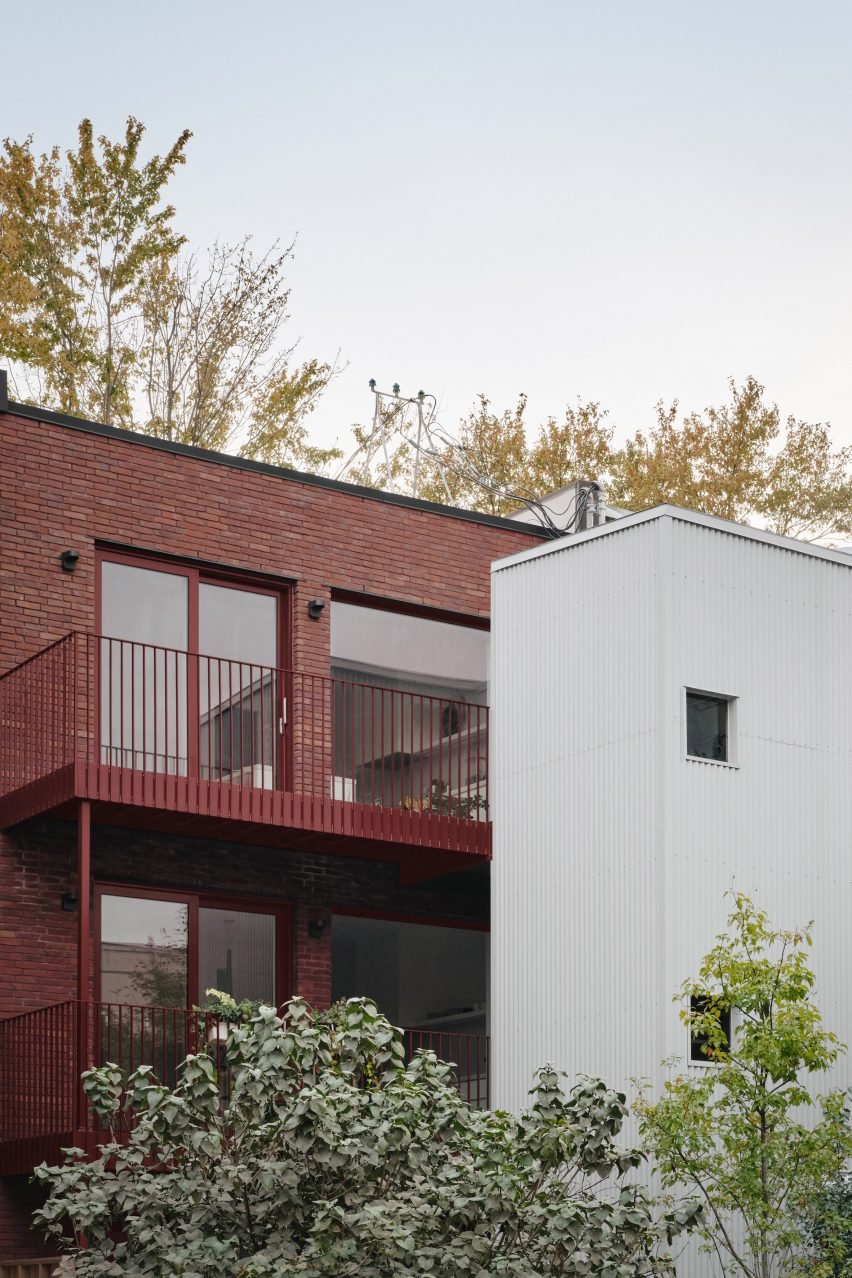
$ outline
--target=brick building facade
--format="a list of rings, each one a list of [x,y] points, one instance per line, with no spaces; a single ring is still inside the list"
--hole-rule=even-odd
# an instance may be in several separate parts
[[[388,676],[368,695],[382,709],[381,786],[359,800],[354,779],[335,776],[325,717],[311,739],[322,779],[305,802],[279,791],[302,788],[300,751],[306,750],[307,679],[314,679],[349,734],[347,771],[365,770],[364,733],[378,734],[378,710],[365,711],[367,692],[342,694],[345,679],[332,686],[331,622],[335,607],[374,609],[378,650],[394,616],[431,624],[452,638],[487,629],[490,562],[540,541],[540,530],[149,439],[19,406],[0,405],[0,594],[0,814],[0,958],[6,978],[0,990],[0,1017],[17,1017],[48,1005],[99,997],[97,912],[88,913],[92,888],[191,902],[196,913],[226,898],[238,913],[241,900],[286,902],[289,989],[322,1006],[333,998],[333,919],[397,921],[393,944],[404,947],[408,925],[483,929],[488,924],[488,822],[484,709],[467,710],[464,693],[440,700],[421,669],[412,685]],[[122,716],[156,717],[137,686],[171,664],[198,720],[199,706],[186,689],[199,681],[193,647],[168,659],[143,640],[116,640],[132,671],[105,674],[103,650],[98,646],[94,683],[81,690],[75,658],[39,677],[39,661],[14,669],[72,633],[103,634],[102,565],[108,560],[187,578],[276,599],[278,660],[242,698],[266,695],[261,680],[287,682],[294,711],[289,762],[224,774],[220,757],[215,785],[185,744],[189,762],[169,762],[169,748],[140,746]],[[45,1246],[27,1229],[33,1198],[21,1162],[25,1130],[10,1143],[1,1131],[0,1180],[0,1260],[40,1254]],[[123,736],[119,747],[104,745],[106,683],[118,687]],[[446,766],[437,808],[412,789],[416,758],[420,769]],[[0,1061],[0,1118],[20,1103],[11,1060]],[[474,782],[462,775],[461,742],[467,741],[467,772],[476,736],[477,770]],[[99,698],[86,721],[76,719],[84,697]],[[438,740],[424,766],[423,731]],[[230,755],[235,753],[235,706],[231,692]],[[78,954],[91,966],[88,981],[78,977]],[[212,760],[213,712],[210,707],[206,749]],[[78,556],[70,572],[59,557],[68,549]],[[158,803],[164,781],[174,801]],[[225,711],[217,710],[220,739]]]

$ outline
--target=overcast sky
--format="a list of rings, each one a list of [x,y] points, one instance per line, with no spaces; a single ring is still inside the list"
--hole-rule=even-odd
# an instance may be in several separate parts
[[[443,423],[452,427],[482,390],[501,408],[527,392],[531,425],[578,397],[601,400],[623,432],[649,422],[655,400],[677,398],[690,409],[723,399],[728,376],[758,375],[785,413],[833,423],[837,436],[852,443],[852,253],[852,5],[814,0],[741,0],[711,4],[652,0],[454,0],[272,3],[177,0],[127,4],[43,0],[39,6],[4,5],[0,27],[4,63],[0,134],[20,138],[31,132],[38,147],[73,143],[76,121],[89,114],[97,132],[118,133],[130,112],[146,122],[151,149],[164,150],[184,126],[194,131],[187,164],[172,185],[180,227],[195,245],[252,232],[258,248],[299,235],[291,270],[291,332],[306,353],[348,359],[348,368],[315,416],[316,434],[329,441],[372,413],[367,379],[436,393]]]

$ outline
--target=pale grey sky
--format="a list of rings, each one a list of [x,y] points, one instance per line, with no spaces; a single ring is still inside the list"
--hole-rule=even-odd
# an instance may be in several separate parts
[[[647,423],[660,396],[696,409],[724,397],[727,376],[758,375],[785,413],[832,422],[838,438],[852,443],[850,212],[852,208],[852,7],[839,1],[723,0],[704,6],[684,0],[491,0],[280,3],[153,0],[144,5],[43,0],[39,6],[4,5],[0,25],[4,64],[0,135],[34,135],[37,146],[72,143],[78,118],[91,115],[97,131],[117,133],[130,112],[147,122],[151,149],[163,150],[185,125],[194,131],[187,165],[172,186],[181,228],[196,245],[252,231],[258,247],[299,234],[292,271],[291,332],[306,353],[332,357],[339,348],[350,365],[315,416],[315,432],[327,441],[372,413],[367,379],[437,394],[443,423],[452,427],[482,390],[501,408],[527,391],[532,425],[578,396],[602,400],[622,431]]]

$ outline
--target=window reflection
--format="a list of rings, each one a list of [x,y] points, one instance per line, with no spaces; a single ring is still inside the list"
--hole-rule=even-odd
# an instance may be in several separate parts
[[[488,631],[377,609],[333,602],[331,614],[331,643],[334,684],[334,797],[383,806],[399,806],[473,819],[485,819],[487,812],[487,690],[489,639]]]
[[[118,1002],[157,1007],[186,1007],[188,999],[188,907],[186,903],[138,897],[107,895],[101,896],[101,997],[103,1002]]]
[[[187,772],[187,709],[188,581],[187,576],[105,561],[102,566],[101,639],[101,761],[134,769],[183,775]]]
[[[201,907],[199,911],[199,986],[202,999],[205,990],[211,987],[232,995],[238,1003],[244,999],[260,1000],[274,1007],[276,999],[275,981],[276,921],[274,915],[248,911]]]

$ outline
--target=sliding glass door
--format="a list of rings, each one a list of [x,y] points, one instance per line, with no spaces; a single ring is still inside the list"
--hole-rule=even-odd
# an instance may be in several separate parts
[[[100,759],[109,765],[270,789],[280,786],[283,723],[280,644],[284,596],[281,591],[248,584],[212,580],[192,567],[174,566],[103,553],[100,571]]]
[[[101,718],[101,762],[128,768],[186,775],[188,762],[187,650],[189,646],[189,602],[190,580],[188,574],[131,565],[127,563],[103,561],[101,573],[101,650],[100,654]]]
[[[100,1060],[113,1060],[129,1072],[143,1064],[150,1065],[161,1080],[174,1082],[176,1068],[187,1053],[198,1048],[197,1036],[202,1022],[192,1008],[204,1005],[207,988],[230,994],[235,1000],[250,999],[276,1006],[290,998],[290,918],[288,905],[237,898],[230,900],[187,893],[104,886],[96,890],[97,950],[97,988],[100,1011]]]
[[[200,743],[201,776],[271,789],[276,786],[280,706],[277,664],[278,640],[278,600],[274,594],[201,581],[198,612]]]

